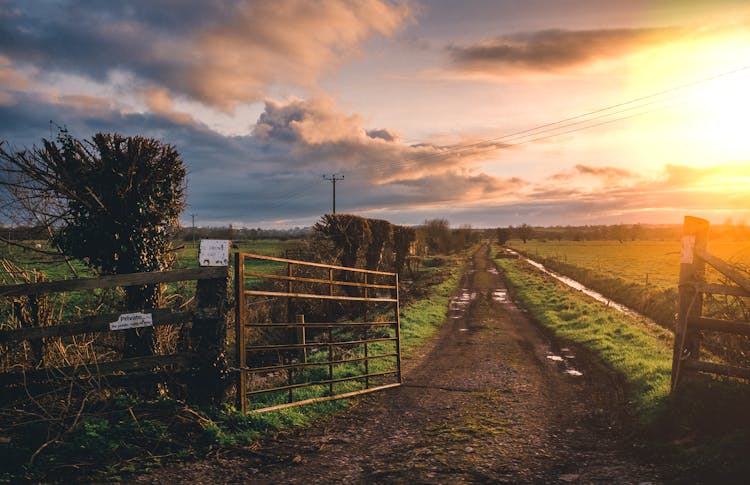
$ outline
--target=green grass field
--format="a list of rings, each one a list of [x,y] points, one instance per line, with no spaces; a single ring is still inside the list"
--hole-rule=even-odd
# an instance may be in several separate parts
[[[81,261],[75,260],[70,262],[70,266],[57,257],[35,253],[31,251],[15,247],[0,247],[0,258],[10,260],[18,268],[0,267],[0,284],[13,284],[25,282],[23,278],[23,272],[30,275],[37,271],[43,273],[47,281],[55,281],[80,277],[94,277],[94,272]],[[237,241],[235,245],[239,251],[267,256],[284,257],[286,250],[294,247],[298,241],[294,240],[255,240],[251,241]],[[198,267],[198,247],[191,242],[177,244],[177,258],[173,267],[177,269]],[[267,269],[263,266],[270,264],[257,261],[249,264],[248,268],[256,265],[258,270]],[[35,241],[28,241],[24,243],[33,246]]]
[[[649,285],[658,289],[676,288],[678,279],[680,251],[680,241],[627,241],[622,243],[615,241],[549,241],[531,240],[525,243],[519,240],[511,240],[508,246],[532,257],[536,256],[568,264],[600,274],[640,285]],[[750,265],[750,241],[709,240],[708,250],[717,256],[731,262],[743,265]]]

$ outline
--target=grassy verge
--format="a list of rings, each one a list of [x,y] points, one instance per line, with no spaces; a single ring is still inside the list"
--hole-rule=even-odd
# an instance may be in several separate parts
[[[674,324],[674,314],[677,303],[677,297],[676,284],[668,288],[647,284],[638,283],[631,279],[620,278],[617,272],[601,272],[582,266],[562,261],[556,257],[548,257],[541,254],[535,254],[522,248],[514,248],[523,254],[541,263],[549,269],[569,277],[613,300],[630,308],[648,317],[665,328],[672,328]]]
[[[657,453],[667,462],[673,463],[679,468],[678,479],[696,483],[732,483],[750,471],[745,455],[750,446],[750,427],[746,418],[746,406],[750,398],[750,386],[738,381],[702,375],[689,376],[676,394],[669,395],[672,334],[649,320],[629,316],[608,308],[563,285],[516,259],[498,258],[496,262],[519,304],[528,310],[535,320],[552,331],[557,338],[579,344],[595,355],[607,367],[621,376],[626,384],[626,394],[637,432],[649,453]]]
[[[520,304],[528,310],[536,321],[549,328],[557,337],[582,345],[593,352],[612,369],[624,376],[629,386],[635,414],[642,423],[652,422],[669,393],[672,335],[648,320],[629,316],[572,292],[548,276],[531,270],[517,259],[496,259],[497,263]]]
[[[404,356],[408,357],[439,329],[445,320],[451,295],[458,286],[465,267],[465,259],[453,258],[448,261],[442,276],[440,277],[443,281],[431,287],[426,297],[412,302],[401,309],[401,325],[402,351]]]
[[[78,408],[24,410],[30,419],[8,424],[10,420],[0,420],[0,452],[6,459],[0,460],[0,483],[35,482],[65,482],[83,478],[114,480],[125,474],[146,471],[172,461],[204,455],[212,450],[247,445],[266,435],[291,427],[306,425],[348,405],[346,400],[332,401],[256,415],[239,413],[230,403],[215,407],[198,408],[170,398],[143,401],[124,395],[113,397],[105,394],[89,400],[84,414],[77,414]],[[457,286],[464,268],[465,258],[445,258],[440,267],[430,267],[412,284],[420,286],[419,297],[405,304],[401,309],[403,355],[408,357],[436,331],[445,320],[450,295]]]

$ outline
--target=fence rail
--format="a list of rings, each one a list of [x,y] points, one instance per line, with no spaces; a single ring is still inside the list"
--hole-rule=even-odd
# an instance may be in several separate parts
[[[400,322],[397,274],[377,271],[244,253],[235,253],[236,344],[239,367],[237,386],[237,406],[243,411],[261,412],[349,397],[398,386],[401,382]],[[249,321],[248,314],[256,297],[264,297],[278,303],[286,303],[286,311],[282,321]],[[299,300],[318,302],[321,319],[306,323],[304,314],[296,313]],[[266,261],[286,264],[286,272],[273,273],[247,269],[247,264]],[[341,304],[360,305],[359,318],[349,318],[339,321],[340,314],[334,307]],[[271,354],[275,362],[263,362],[263,354]],[[376,314],[382,319],[374,320],[369,317]],[[307,391],[303,396],[296,391]],[[255,286],[248,288],[248,281]]]
[[[700,360],[702,331],[708,331],[735,335],[750,336],[750,322],[738,320],[728,320],[703,317],[704,295],[708,294],[741,297],[750,297],[750,279],[732,265],[711,254],[707,249],[709,222],[703,219],[687,216],[684,221],[679,282],[678,312],[674,343],[671,386],[672,392],[676,390],[685,372],[702,372],[746,379],[750,379],[750,368]],[[710,266],[737,286],[705,282],[706,266]]]
[[[149,331],[154,327],[179,324],[190,331],[188,337],[192,348],[165,355],[139,356],[101,362],[93,362],[64,366],[50,366],[32,369],[13,370],[0,373],[0,386],[9,389],[15,386],[38,385],[48,382],[89,377],[130,377],[146,376],[165,371],[184,374],[186,383],[192,390],[188,393],[191,399],[200,402],[215,402],[221,399],[227,365],[225,360],[228,271],[226,267],[205,267],[159,272],[137,273],[47,282],[0,286],[0,299],[11,299],[25,297],[38,301],[39,295],[64,292],[150,285],[195,280],[196,284],[195,308],[188,311],[172,311],[168,309],[154,309],[132,308],[125,311],[148,315],[147,322],[136,325],[145,333],[138,338],[149,339]],[[47,339],[70,337],[86,334],[133,332],[134,328],[126,326],[122,331],[112,324],[128,313],[109,313],[88,316],[68,321],[56,321],[47,326],[26,326],[22,328],[0,328],[0,345],[7,346],[26,341],[40,343]]]

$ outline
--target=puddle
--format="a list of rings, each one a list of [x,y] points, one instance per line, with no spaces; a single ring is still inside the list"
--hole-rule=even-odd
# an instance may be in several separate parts
[[[467,328],[462,328],[460,329],[459,330],[459,331],[464,332],[469,331],[469,329]]]
[[[587,287],[575,280],[566,276],[554,272],[548,269],[542,264],[525,257],[514,251],[507,249],[508,252],[522,258],[528,263],[545,273],[555,278],[568,286],[581,292],[602,303],[623,313],[633,316],[642,316],[626,306],[612,301],[605,296]]]
[[[449,306],[449,312],[453,313],[448,317],[451,319],[459,319],[464,318],[464,313],[467,307],[476,296],[476,293],[471,292],[467,289],[462,289],[460,294],[451,299]]]
[[[583,375],[583,373],[573,367],[569,361],[576,358],[568,351],[571,349],[564,348],[561,351],[569,353],[563,353],[563,355],[557,355],[547,350],[546,358],[549,360],[558,364],[564,374],[572,376],[578,377]]]
[[[507,291],[508,290],[495,290],[493,293],[493,298],[495,301],[503,303],[508,302]]]

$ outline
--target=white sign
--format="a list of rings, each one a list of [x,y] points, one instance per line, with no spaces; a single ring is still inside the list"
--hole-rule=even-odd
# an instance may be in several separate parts
[[[200,239],[199,262],[199,266],[228,266],[229,262],[229,252],[230,240],[218,240]]]
[[[686,235],[682,237],[681,253],[680,264],[692,264],[694,259],[694,250],[696,237],[693,235]]]
[[[122,330],[142,327],[153,326],[152,313],[143,313],[137,312],[135,313],[131,313],[121,314],[118,319],[118,320],[109,324],[111,330]]]

